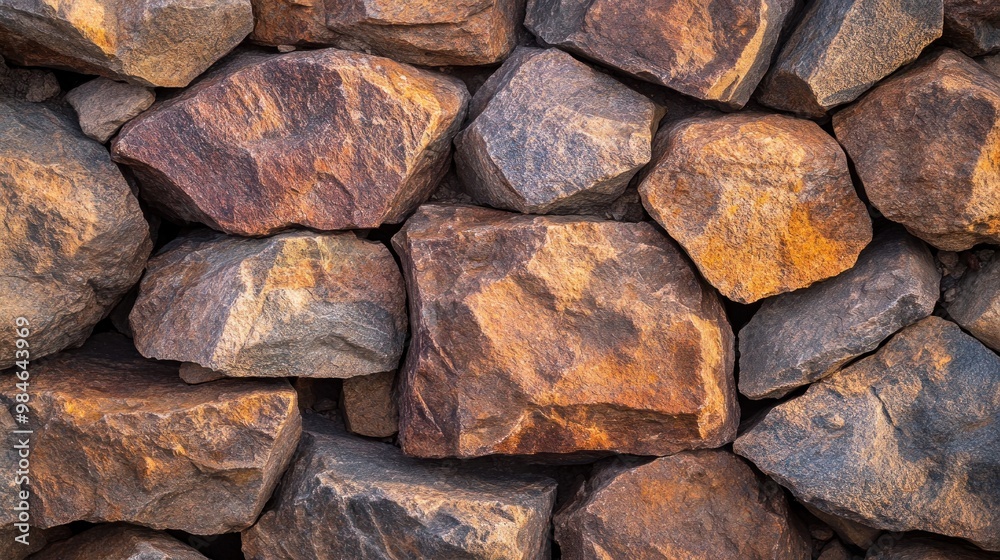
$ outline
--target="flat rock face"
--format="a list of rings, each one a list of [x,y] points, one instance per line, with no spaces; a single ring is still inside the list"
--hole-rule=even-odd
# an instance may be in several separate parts
[[[0,0],[0,53],[21,65],[57,67],[85,74],[94,74],[147,86],[162,87],[184,87],[242,41],[254,26],[250,0],[215,0],[208,2],[197,0],[77,0],[70,2]]]
[[[861,254],[853,268],[833,278],[807,288],[767,300],[739,334],[740,364],[739,392],[751,398],[778,398],[796,388],[831,374],[851,359],[875,349],[882,341],[900,329],[931,314],[939,296],[940,275],[932,256],[923,243],[898,230],[889,230],[877,236]]]
[[[748,100],[768,67],[782,28],[795,4],[794,0],[714,0],[529,0],[525,25],[544,43],[556,45],[644,80],[660,84],[690,96],[730,109],[740,109]]]
[[[476,94],[477,105],[483,104],[480,98],[488,95],[489,99],[473,121],[456,139],[456,162],[458,173],[474,200],[494,207],[528,213],[592,213],[608,206],[623,194],[631,178],[650,160],[652,140],[662,113],[650,100],[605,74],[599,73],[560,50],[527,49],[498,70],[500,83],[488,83]]]
[[[812,4],[785,45],[764,81],[759,99],[765,105],[818,119],[833,107],[851,102],[877,82],[902,66],[916,59],[923,49],[942,34],[943,14],[943,0],[822,0]]]
[[[207,558],[196,550],[167,534],[141,527],[124,524],[108,524],[95,527],[66,540],[48,547],[42,552],[32,557],[32,560],[207,560]]]
[[[392,437],[398,430],[398,407],[393,392],[397,372],[391,371],[344,379],[340,402],[346,427],[350,432],[369,437]]]
[[[970,56],[978,56],[1000,50],[1000,5],[992,0],[944,0],[944,24],[945,36],[948,41]]]
[[[141,86],[109,80],[105,78],[97,78],[73,89],[66,96],[66,100],[74,109],[78,115],[81,128],[87,136],[102,143],[106,142],[126,123],[151,106],[155,99],[154,93],[148,89]]]
[[[955,251],[967,249],[979,243],[1000,241],[1000,161],[996,155],[1000,149],[1000,79],[957,51],[945,50],[927,58],[880,84],[858,102],[834,115],[833,123],[837,138],[853,161],[870,201],[889,219],[902,224],[912,233],[941,249]]]
[[[913,536],[908,536],[893,541],[884,546],[878,545],[869,550],[866,560],[996,560],[997,555],[952,542],[944,541],[929,537]]]
[[[427,198],[447,169],[451,142],[464,116],[469,93],[459,81],[377,57],[330,49],[275,55],[243,52],[174,99],[150,110],[127,125],[113,143],[113,158],[132,167],[141,181],[143,196],[172,218],[203,223],[224,232],[253,236],[266,235],[297,225],[323,230],[369,228],[402,220],[413,208]]]
[[[379,243],[360,239],[353,233],[327,234],[308,232],[289,232],[263,239],[238,238],[212,232],[204,232],[177,239],[151,260],[129,319],[137,348],[145,357],[188,362],[230,377],[348,377],[391,370],[398,367],[408,329],[403,278],[388,248]]]
[[[64,353],[34,365],[31,377],[31,514],[38,527],[47,528],[79,520],[98,523],[124,521],[161,529],[175,529],[202,535],[239,531],[251,525],[260,513],[294,451],[302,427],[294,391],[285,380],[223,381],[191,387],[178,379],[176,366],[146,360],[134,352],[127,340],[117,335],[97,335],[82,349]],[[14,402],[14,382],[0,392],[0,400],[9,405]],[[2,467],[13,474],[13,463]]]
[[[958,287],[954,300],[947,305],[948,312],[952,319],[990,348],[1000,351],[1000,258],[995,258],[982,266],[980,270],[967,272]]]
[[[388,558],[511,559],[540,560],[548,555],[549,518],[555,499],[556,482],[543,476],[506,474],[405,458],[396,447],[339,433],[330,423],[314,417],[309,418],[295,462],[283,480],[272,507],[262,515],[257,524],[243,533],[243,550],[248,560],[332,560],[344,558]]]
[[[0,370],[15,365],[15,318],[24,316],[29,322],[30,358],[36,359],[68,347],[81,345],[94,327],[139,278],[152,246],[148,225],[136,200],[117,167],[111,162],[103,146],[83,136],[71,118],[35,104],[0,97],[0,207],[4,219],[0,221],[0,323],[9,327],[0,330],[0,348],[11,349],[0,354]]]
[[[618,460],[599,466],[585,487],[554,517],[555,536],[564,558],[595,560],[609,558],[726,558],[752,560],[807,560],[811,558],[811,545],[806,534],[791,519],[784,493],[779,489],[771,493],[760,490],[765,483],[741,459],[726,451],[681,452],[640,466],[630,466]]]
[[[892,531],[922,530],[966,539],[988,550],[1000,550],[1000,385],[1000,358],[953,323],[931,316],[901,331],[875,354],[811,386],[804,395],[778,405],[736,441],[733,448],[794,493],[801,500],[821,509],[874,527]]]
[[[729,299],[744,303],[795,290],[836,275],[853,266],[859,253],[872,238],[871,221],[852,184],[846,158],[838,143],[814,123],[785,116],[749,113],[732,115],[690,117],[672,124],[665,137],[663,151],[638,188],[647,210],[687,252],[707,280]]]
[[[472,207],[423,206],[392,240],[402,259],[408,287],[413,334],[401,379],[400,440],[406,454],[424,457],[472,457],[493,454],[567,454],[597,451],[661,456],[685,449],[720,446],[733,438],[739,413],[732,375],[733,337],[718,298],[698,278],[674,244],[648,223],[629,224],[576,217],[531,217]]]
[[[327,9],[328,0],[250,0],[253,6],[254,20],[254,27],[249,39],[256,43],[275,46],[282,45],[332,45],[338,34],[326,27]]]

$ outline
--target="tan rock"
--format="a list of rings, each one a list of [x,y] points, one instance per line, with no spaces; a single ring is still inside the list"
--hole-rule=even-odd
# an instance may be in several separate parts
[[[97,78],[73,89],[66,96],[66,100],[74,109],[78,115],[81,128],[86,135],[102,143],[107,142],[125,123],[134,118],[153,104],[156,95],[150,90],[143,87],[101,78]]]
[[[981,269],[967,272],[960,282],[954,299],[946,306],[950,317],[984,344],[995,350],[1000,351],[1000,257],[983,264]]]
[[[196,550],[167,534],[141,527],[118,523],[98,525],[69,539],[47,547],[43,552],[32,556],[32,560],[207,560],[207,558]]]
[[[341,395],[341,408],[343,412],[346,428],[353,433],[365,436],[383,438],[393,436],[398,430],[398,409],[393,392],[397,372],[392,371],[354,377],[344,380]]]
[[[944,30],[945,38],[952,44],[970,56],[976,56],[1000,51],[1000,5],[992,0],[944,0]]]

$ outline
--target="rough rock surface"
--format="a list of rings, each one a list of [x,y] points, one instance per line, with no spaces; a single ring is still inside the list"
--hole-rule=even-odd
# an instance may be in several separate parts
[[[623,194],[631,178],[650,160],[652,140],[662,113],[651,101],[607,75],[596,71],[558,49],[524,49],[530,51],[507,62],[498,72],[502,84],[489,83],[477,92],[476,103],[482,105],[481,97],[490,97],[473,122],[456,138],[456,167],[473,200],[498,208],[536,214],[552,213],[567,214],[592,213],[608,206]]]
[[[1000,77],[1000,54],[993,55],[977,58],[976,61],[985,69],[996,76]]]
[[[525,25],[544,43],[558,46],[645,80],[663,85],[690,96],[728,108],[739,109],[746,103],[766,71],[783,27],[795,4],[794,0],[659,0],[652,2],[641,0],[529,0]]]
[[[41,102],[49,100],[59,95],[61,91],[58,81],[53,72],[45,70],[14,68],[8,67],[2,57],[0,57],[0,96],[34,102]]]
[[[342,389],[340,402],[346,428],[353,433],[370,437],[392,437],[398,430],[398,408],[393,393],[396,372],[392,371],[354,377],[344,380]]]
[[[196,550],[167,534],[146,528],[124,524],[103,524],[95,527],[66,540],[48,547],[42,552],[32,557],[31,560],[207,560],[207,558]]]
[[[262,515],[257,524],[243,533],[243,550],[248,560],[332,560],[344,558],[391,558],[508,559],[541,560],[548,551],[549,518],[555,499],[556,481],[537,475],[515,475],[421,461],[403,456],[396,447],[339,433],[330,423],[307,416],[306,429],[293,466],[285,476],[272,507]]]
[[[66,96],[66,100],[74,109],[79,117],[79,122],[84,134],[102,143],[107,142],[125,123],[134,118],[153,104],[155,96],[152,91],[144,87],[102,78],[97,78],[73,89]]]
[[[254,28],[249,38],[256,43],[275,46],[292,45],[331,45],[338,35],[326,26],[328,0],[250,0],[253,6],[254,18]]]
[[[970,56],[978,56],[1000,50],[1000,5],[993,0],[944,0],[944,32],[947,40]]]
[[[931,316],[901,331],[876,353],[811,386],[804,395],[778,405],[736,441],[733,448],[794,493],[801,500],[827,512],[890,531],[920,530],[964,538],[990,550],[1000,550],[1000,411],[1000,358],[953,323]]]
[[[821,0],[813,2],[792,35],[784,45],[776,61],[763,82],[759,100],[765,105],[818,119],[833,107],[851,102],[877,82],[902,66],[916,60],[923,49],[942,34],[943,0]]]
[[[648,211],[686,250],[707,280],[728,298],[743,303],[794,290],[836,275],[853,266],[859,253],[871,241],[872,229],[866,209],[853,188],[845,155],[838,144],[815,123],[780,115],[745,113],[730,115],[693,117],[673,123],[667,132],[663,152],[638,188]]]
[[[1000,258],[996,258],[984,264],[980,270],[967,272],[962,278],[953,301],[947,305],[948,313],[952,319],[990,348],[1000,351]]]
[[[151,259],[130,318],[136,348],[146,357],[192,363],[230,377],[348,377],[391,370],[398,368],[407,331],[404,279],[387,247],[377,242],[360,239],[352,232],[338,233],[288,232],[264,239],[237,238],[214,232],[201,232],[172,241],[159,255]]]
[[[555,536],[564,558],[583,560],[613,558],[686,558],[762,560],[810,560],[811,545],[808,536],[791,518],[784,493],[779,489],[772,493],[762,492],[763,481],[738,457],[726,451],[681,452],[635,467],[616,459],[598,467],[586,486],[554,517]]]
[[[0,370],[14,365],[15,318],[23,316],[29,320],[30,356],[34,360],[68,347],[81,345],[94,327],[139,278],[152,246],[148,227],[137,202],[117,167],[111,162],[103,146],[83,136],[71,118],[35,104],[0,97],[0,281],[0,325],[0,349]]]
[[[854,560],[854,555],[847,550],[842,543],[841,543],[835,539],[828,543],[823,547],[817,560]]]
[[[24,560],[44,548],[51,542],[62,540],[70,536],[71,532],[68,527],[60,527],[44,530],[33,527],[29,530],[28,545],[25,545],[13,539],[24,534],[12,525],[0,527],[0,558],[7,560]]]
[[[768,299],[739,334],[740,368],[739,390],[752,399],[781,397],[796,388],[831,374],[848,361],[874,349],[884,340],[900,329],[931,314],[939,296],[940,275],[932,256],[923,243],[895,228],[879,234],[861,254],[853,268],[833,278],[805,289]]]
[[[960,544],[924,536],[906,536],[890,541],[884,546],[879,544],[869,550],[866,560],[997,560],[1000,556]]]
[[[94,0],[77,0],[70,2],[0,0],[0,53],[21,65],[55,67],[86,74],[95,74],[147,86],[164,87],[183,87],[242,41],[253,28],[253,17],[249,0]]]
[[[142,196],[174,219],[204,223],[216,229],[242,235],[266,235],[296,225],[323,230],[368,228],[399,221],[429,196],[448,167],[451,142],[464,116],[468,93],[459,81],[378,57],[330,49],[275,55],[243,52],[174,99],[150,110],[126,125],[113,144],[114,159],[132,167],[142,182]]]
[[[74,521],[107,522],[124,521],[161,529],[175,529],[202,535],[242,530],[252,524],[264,506],[295,449],[301,427],[294,390],[283,380],[228,380],[196,386],[187,385],[178,378],[176,366],[142,359],[123,336],[104,334],[93,337],[84,348],[59,354],[34,365],[31,380],[31,514],[39,527],[48,528]],[[0,388],[0,402],[7,406],[14,402],[14,384]],[[15,472],[14,464],[4,464],[4,472]]]
[[[471,207],[423,206],[393,239],[406,274],[413,334],[401,379],[400,440],[406,454],[425,457],[470,457],[494,454],[568,454],[595,450],[659,456],[685,449],[720,446],[733,438],[739,413],[732,374],[733,336],[717,296],[701,282],[675,245],[648,223],[629,224],[576,217],[533,217]]]
[[[928,57],[880,84],[859,101],[834,115],[833,124],[837,137],[853,161],[870,201],[886,217],[907,227],[910,232],[941,249],[955,251],[967,249],[980,242],[1000,242],[1000,113],[1000,79],[957,51],[945,50]]]
[[[828,525],[834,530],[841,541],[851,544],[863,550],[869,549],[876,541],[883,532],[882,531],[857,522],[827,513],[807,504],[803,504],[805,508],[813,515]]]

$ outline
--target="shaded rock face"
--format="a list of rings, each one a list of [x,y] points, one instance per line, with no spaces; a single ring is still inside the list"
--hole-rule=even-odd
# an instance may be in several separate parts
[[[796,388],[831,374],[851,359],[875,349],[881,342],[900,329],[931,314],[939,295],[940,275],[932,256],[923,243],[898,230],[889,230],[877,236],[861,254],[856,265],[840,275],[807,288],[767,300],[739,334],[740,360],[739,392],[751,398],[778,398]]]
[[[967,249],[978,243],[1000,241],[1000,161],[996,155],[1000,149],[1000,79],[957,51],[946,50],[928,57],[880,84],[858,102],[835,115],[833,123],[837,138],[853,161],[870,201],[886,217],[905,226],[912,233],[940,249],[955,251]]]
[[[804,395],[779,405],[735,441],[734,449],[793,492],[800,499],[820,509],[882,529],[894,531],[921,530],[967,539],[988,550],[1000,550],[1000,423],[1000,358],[953,323],[931,316],[901,331],[875,354],[811,386]]]
[[[610,451],[646,455],[663,455],[690,448],[717,447],[733,439],[739,412],[734,392],[732,333],[717,297],[703,285],[673,243],[648,223],[629,224],[574,217],[531,217],[472,207],[423,206],[392,240],[402,259],[408,287],[413,334],[401,379],[400,440],[406,454],[424,457],[472,457],[493,454],[568,454],[591,451]]]
[[[765,105],[810,117],[821,118],[831,108],[853,101],[877,82],[902,66],[915,60],[923,49],[942,34],[943,14],[943,0],[819,0],[811,5],[792,35],[782,48],[780,55],[764,80],[759,100]]]
[[[1000,50],[1000,5],[990,0],[944,0],[944,26],[945,36],[948,41],[970,56],[978,56]]]
[[[994,258],[977,271],[969,271],[961,280],[954,300],[946,306],[951,318],[983,343],[993,349],[1000,352],[1000,258]]]
[[[474,120],[456,139],[456,163],[458,172],[474,200],[494,207],[528,213],[593,213],[607,207],[623,194],[630,180],[650,159],[652,139],[662,112],[651,101],[607,75],[598,72],[561,51],[531,49],[506,63],[498,72],[503,84],[488,84],[476,94],[476,105],[483,105],[482,96],[490,97]]]
[[[638,188],[647,210],[685,250],[708,281],[728,298],[743,303],[802,288],[850,269],[873,234],[870,220],[852,185],[845,155],[837,143],[813,122],[777,115],[746,113],[731,115],[690,117],[672,124],[665,137],[662,152]]]
[[[94,74],[147,86],[162,87],[183,87],[242,41],[253,28],[253,18],[249,0],[214,0],[210,2],[195,0],[76,0],[72,2],[57,2],[2,0],[0,4],[0,53],[21,65],[62,68],[85,74]]]
[[[840,540],[863,550],[867,550],[874,545],[883,532],[879,529],[873,528],[855,521],[827,513],[807,504],[804,504],[805,509],[835,531]]]
[[[104,144],[127,122],[137,116],[152,105],[155,99],[154,93],[146,88],[127,83],[117,82],[103,78],[97,78],[73,89],[66,96],[66,100],[78,114],[80,125],[85,135]]]
[[[878,545],[869,550],[866,560],[996,560],[997,555],[956,543],[928,537],[914,536],[908,536],[891,542],[884,546]]]
[[[124,128],[112,145],[114,159],[133,168],[142,183],[142,196],[175,220],[200,222],[228,233],[253,236],[267,235],[295,225],[324,230],[367,228],[400,221],[430,194],[448,167],[451,141],[464,116],[468,93],[458,81],[382,58],[332,49],[276,55],[248,53],[237,56],[174,99],[147,111]]]
[[[544,43],[561,47],[641,79],[663,85],[680,92],[724,108],[739,109],[746,103],[766,71],[783,27],[795,4],[794,0],[715,1],[699,0],[529,0],[525,25]]]
[[[136,347],[147,357],[188,362],[230,377],[348,377],[396,369],[402,354],[407,328],[404,282],[390,251],[380,243],[359,239],[354,233],[324,234],[309,232],[289,232],[263,239],[238,238],[212,232],[204,232],[177,239],[151,260],[130,317]],[[216,376],[208,374],[198,380],[208,380]]]
[[[33,102],[41,102],[53,99],[62,93],[57,79],[52,72],[45,70],[14,68],[8,67],[2,57],[0,57],[0,96]]]
[[[207,560],[206,557],[193,548],[166,534],[141,527],[124,524],[108,524],[95,527],[66,540],[48,547],[42,552],[32,557],[32,560]]]
[[[39,105],[0,97],[0,217],[0,324],[7,325],[0,333],[0,370],[14,365],[15,318],[23,316],[30,322],[30,355],[32,360],[84,342],[93,328],[139,278],[152,246],[148,225],[128,185],[102,146],[83,136],[70,118]]]
[[[338,34],[326,27],[328,0],[250,0],[253,6],[254,20],[254,28],[248,39],[260,44],[276,46],[283,45],[332,45]]]
[[[811,558],[809,537],[791,518],[784,493],[776,487],[774,492],[765,492],[763,481],[741,459],[726,451],[707,450],[680,453],[634,467],[617,460],[598,466],[585,488],[559,511],[554,519],[556,539],[564,558],[579,560],[613,558],[736,558],[750,560],[807,560]]]
[[[248,560],[331,560],[345,558],[393,558],[506,559],[542,560],[548,552],[549,517],[555,500],[556,481],[541,476],[508,474],[459,466],[452,466],[406,458],[396,447],[340,434],[329,422],[310,417],[295,462],[283,480],[273,504],[253,527],[243,533],[243,550]]]
[[[126,521],[159,529],[175,529],[202,535],[241,530],[253,524],[294,452],[301,426],[294,390],[284,380],[224,381],[195,386],[185,385],[177,376],[177,367],[146,360],[134,352],[127,340],[117,335],[96,335],[83,349],[65,352],[35,365],[32,373],[31,514],[39,527],[47,528],[79,520],[94,522]],[[12,382],[0,394],[5,406],[14,402]],[[14,464],[3,466],[13,474]]]
[[[393,436],[398,430],[398,408],[393,391],[396,373],[391,371],[344,379],[340,402],[346,427],[350,432],[364,436],[384,438]]]

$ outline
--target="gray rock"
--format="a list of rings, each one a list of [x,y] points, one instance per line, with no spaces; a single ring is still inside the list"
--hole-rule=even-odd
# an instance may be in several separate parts
[[[1000,258],[995,258],[982,265],[980,270],[967,272],[958,284],[953,301],[948,304],[947,309],[952,319],[989,347],[1000,352]]]
[[[977,56],[1000,50],[1000,4],[994,0],[944,0],[944,35],[949,43],[957,47],[970,56]]]
[[[879,542],[871,548],[866,556],[866,560],[999,560],[1000,554],[990,553],[962,544],[926,536],[901,536],[893,539],[886,539],[885,543]]]
[[[41,552],[31,557],[31,560],[209,560],[204,555],[168,534],[142,527],[118,523],[99,525],[70,538],[50,546]]]
[[[51,100],[60,94],[61,90],[56,77],[51,71],[38,69],[9,68],[2,57],[0,57],[0,96],[11,97],[31,102],[41,102]]]
[[[127,122],[137,116],[152,105],[156,96],[151,90],[141,86],[115,81],[104,78],[97,78],[73,89],[66,96],[66,100],[78,114],[80,125],[85,135],[102,143],[106,142]]]

